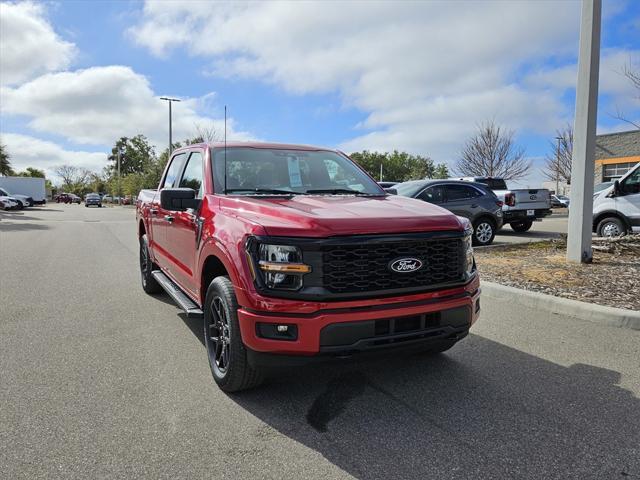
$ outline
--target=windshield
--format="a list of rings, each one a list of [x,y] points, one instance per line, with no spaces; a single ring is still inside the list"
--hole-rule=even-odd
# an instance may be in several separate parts
[[[596,193],[603,190],[607,188],[613,184],[613,182],[605,182],[595,185],[594,189],[594,193]]]
[[[239,147],[226,149],[226,190],[228,194],[244,195],[261,194],[277,195],[306,194],[330,194],[385,195],[384,191],[365,173],[346,157],[330,151],[309,151]],[[224,149],[214,149],[214,180],[216,192],[223,192],[225,188],[224,182],[225,172],[225,156]]]
[[[392,187],[397,191],[398,195],[412,197],[424,188],[426,184],[423,180],[416,181],[409,181],[398,184]]]

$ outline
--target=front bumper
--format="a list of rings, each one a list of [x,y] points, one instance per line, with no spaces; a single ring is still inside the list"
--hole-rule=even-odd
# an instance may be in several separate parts
[[[246,347],[253,353],[311,357],[332,357],[397,348],[422,347],[447,341],[456,341],[464,337],[471,326],[479,318],[479,278],[476,274],[469,283],[461,287],[407,296],[386,298],[384,302],[377,300],[352,302],[352,306],[343,301],[338,308],[322,308],[314,312],[296,313],[265,311],[256,311],[241,307],[238,311],[238,316],[242,338]],[[259,337],[257,327],[258,323],[271,324],[295,325],[298,334],[296,340],[276,340]],[[308,308],[310,302],[305,302]]]

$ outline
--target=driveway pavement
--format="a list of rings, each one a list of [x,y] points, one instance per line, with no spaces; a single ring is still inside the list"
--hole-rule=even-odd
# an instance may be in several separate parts
[[[146,296],[139,286],[134,211],[120,208],[89,209],[75,205],[53,205],[17,213],[0,213],[0,474],[7,479],[62,478],[114,478],[389,479],[605,479],[640,478],[640,332],[605,327],[557,316],[550,317],[498,300],[484,299],[482,316],[468,337],[447,354],[436,357],[415,356],[282,372],[261,388],[232,396],[221,393],[212,381],[200,332],[202,326],[185,318],[166,296]]]
[[[498,233],[495,238],[493,245],[504,245],[514,243],[521,243],[558,238],[562,234],[566,234],[568,226],[568,215],[562,211],[559,212],[555,210],[553,214],[538,222],[534,222],[532,227],[528,232],[520,233],[513,231],[509,225],[504,226]]]

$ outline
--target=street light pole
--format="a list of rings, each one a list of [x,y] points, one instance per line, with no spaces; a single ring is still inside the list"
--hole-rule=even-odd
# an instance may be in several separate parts
[[[560,142],[562,139],[562,137],[558,136],[556,137],[555,137],[557,141],[556,156],[556,185],[555,194],[558,195],[559,193],[559,184],[560,162]]]
[[[180,102],[181,100],[174,98],[165,97],[161,97],[160,99],[166,101],[168,101],[169,107],[169,154],[170,156],[173,150],[172,135],[172,102]]]
[[[571,207],[569,214],[567,249],[567,261],[578,263],[590,263],[592,259],[592,230],[594,171],[595,143],[597,112],[601,19],[601,0],[583,0],[582,7],[576,101],[576,107],[574,127],[574,141],[572,154],[571,195]]]

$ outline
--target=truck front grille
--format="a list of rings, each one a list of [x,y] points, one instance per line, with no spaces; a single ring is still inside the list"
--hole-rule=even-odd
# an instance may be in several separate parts
[[[451,239],[415,240],[361,244],[327,245],[322,248],[323,287],[334,293],[352,293],[422,287],[458,282],[464,279],[462,241],[458,238]],[[423,262],[422,268],[412,273],[395,273],[388,267],[391,262],[402,257],[417,258]]]

